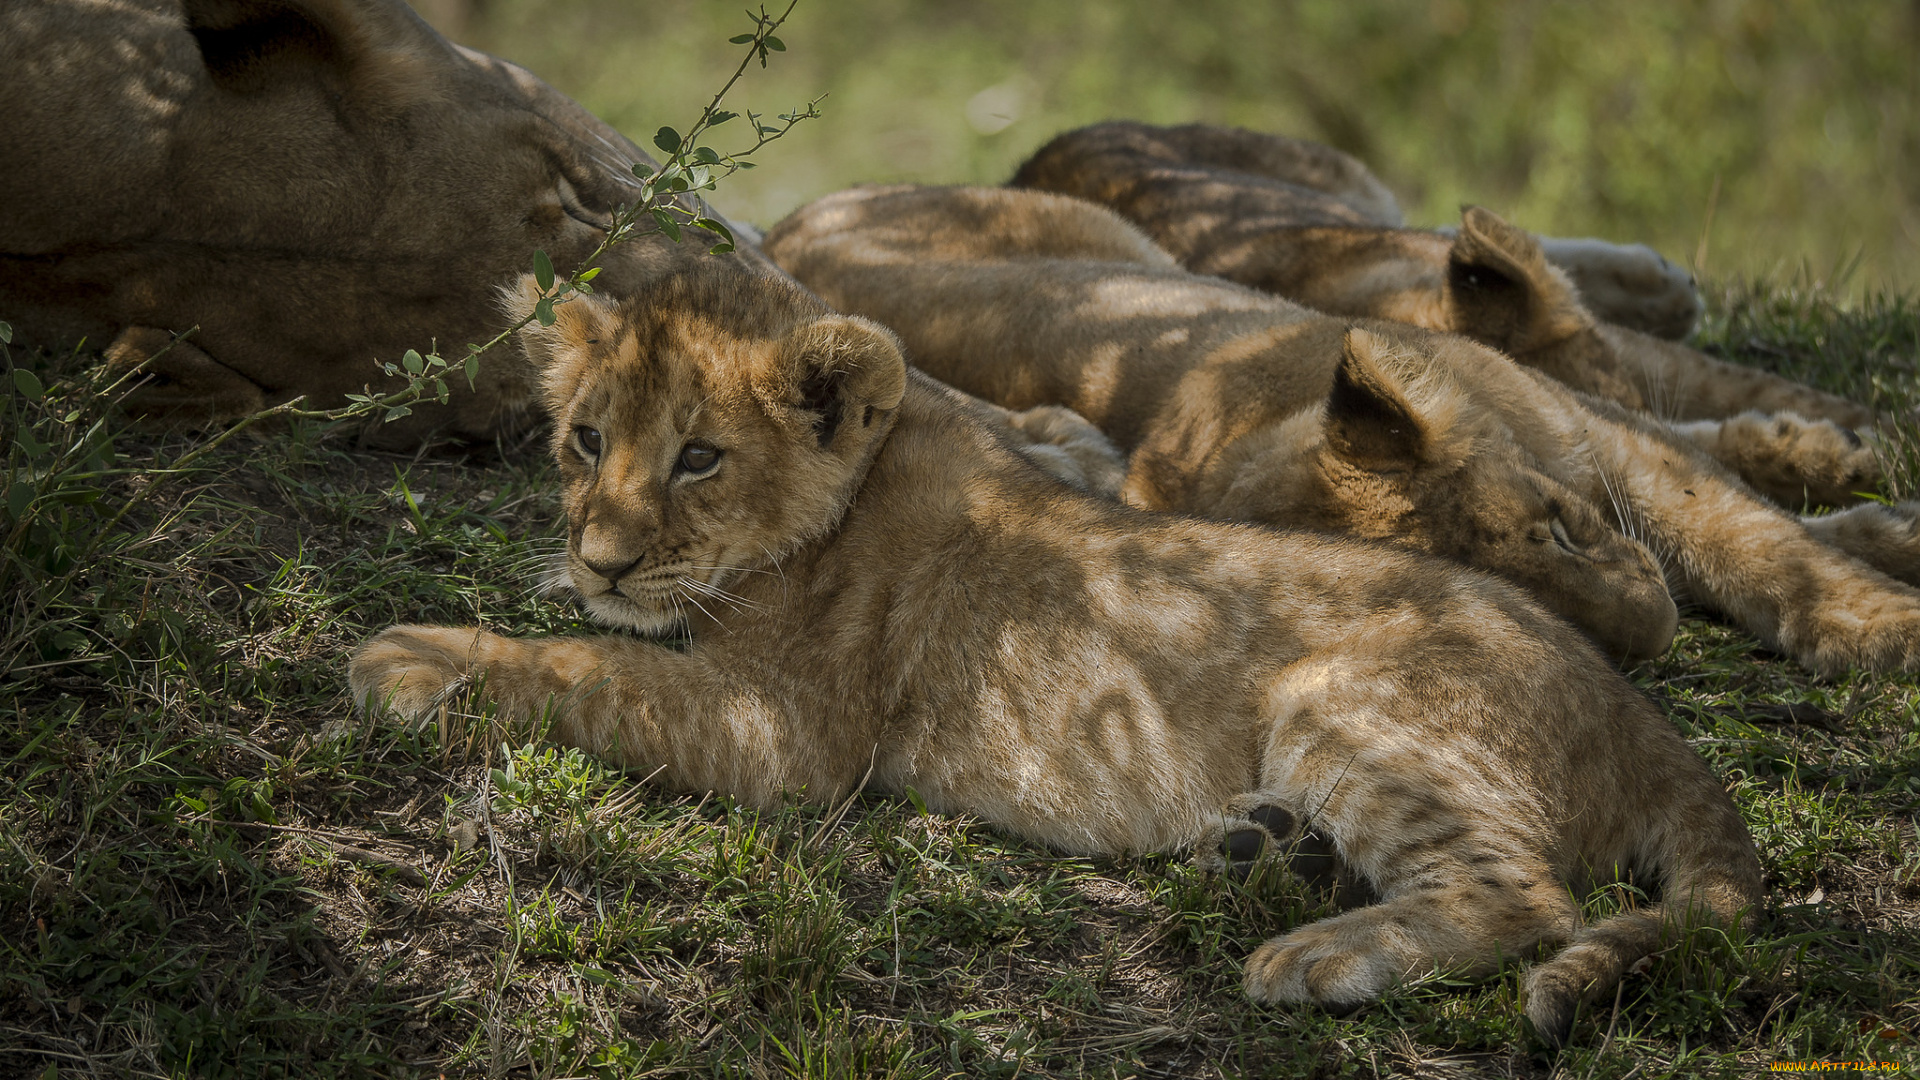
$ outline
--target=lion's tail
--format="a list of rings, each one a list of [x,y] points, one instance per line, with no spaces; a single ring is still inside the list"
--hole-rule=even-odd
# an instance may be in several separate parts
[[[1557,1046],[1566,1042],[1578,1006],[1613,988],[1636,962],[1662,949],[1690,927],[1706,923],[1729,927],[1744,923],[1757,908],[1762,891],[1760,866],[1749,835],[1730,801],[1714,789],[1715,799],[1695,808],[1695,815],[1675,815],[1656,842],[1649,862],[1662,872],[1660,902],[1615,915],[1578,931],[1564,949],[1527,972],[1524,989],[1525,1012],[1540,1036]]]

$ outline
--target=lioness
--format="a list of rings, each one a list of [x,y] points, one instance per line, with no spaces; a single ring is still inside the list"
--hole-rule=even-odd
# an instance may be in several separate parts
[[[1012,185],[1084,197],[1120,212],[1192,271],[1229,278],[1331,314],[1389,319],[1472,337],[1581,390],[1673,420],[1728,418],[1745,410],[1783,412],[1857,428],[1873,419],[1864,406],[1595,317],[1590,306],[1607,318],[1684,336],[1699,309],[1688,279],[1648,249],[1534,237],[1478,207],[1466,208],[1458,233],[1403,229],[1393,196],[1357,161],[1326,146],[1239,129],[1112,122],[1062,134],[1034,154],[1016,173]],[[1868,485],[1826,487],[1837,502],[1852,503]]]
[[[1574,1010],[1692,918],[1736,921],[1762,897],[1759,865],[1746,830],[1718,781],[1664,719],[1571,630],[1501,583],[1416,555],[1349,541],[1141,513],[1058,486],[1013,453],[946,389],[907,369],[894,337],[869,321],[835,314],[799,287],[755,289],[697,266],[643,299],[570,302],[553,328],[528,327],[524,344],[541,369],[569,526],[565,572],[597,620],[650,633],[681,629],[685,650],[627,636],[511,639],[470,627],[393,627],[359,648],[350,668],[356,700],[416,718],[477,683],[510,715],[553,715],[553,736],[692,792],[715,790],[757,807],[843,798],[868,776],[878,790],[915,789],[933,810],[968,813],[1066,852],[1123,853],[1194,846],[1241,865],[1307,839],[1380,899],[1266,942],[1247,961],[1245,989],[1255,999],[1349,1006],[1436,969],[1482,974],[1545,943],[1567,946],[1526,974],[1526,1014],[1549,1041],[1565,1039]],[[1660,888],[1661,902],[1581,928],[1576,895],[1623,872]]]
[[[567,269],[599,243],[614,206],[637,198],[631,164],[650,160],[636,145],[518,66],[449,43],[396,0],[10,0],[0,6],[0,121],[7,163],[0,171],[0,313],[26,345],[69,345],[83,336],[123,366],[153,358],[154,379],[128,401],[134,411],[189,420],[226,419],[303,393],[322,407],[383,378],[375,365],[437,341],[448,357],[504,327],[492,293],[499,282],[527,271],[536,247]],[[437,426],[480,437],[497,432],[534,400],[531,376],[505,348],[483,363],[476,391],[456,377],[450,407],[427,406],[374,432],[382,442],[412,443]],[[598,285],[626,289],[697,256],[708,245],[652,239],[616,248]],[[743,271],[762,262],[752,253],[736,257]],[[186,342],[166,348],[174,334],[198,327]]]
[[[1124,497],[1133,505],[1393,540],[1509,576],[1624,659],[1664,650],[1675,624],[1664,581],[1633,535],[1657,552],[1674,587],[1818,672],[1920,668],[1920,594],[1833,547],[1915,580],[1914,514],[1874,504],[1802,521],[1765,502],[1703,453],[1653,421],[1613,407],[1591,408],[1562,385],[1469,340],[1400,324],[1335,318],[1228,282],[1184,272],[1111,211],[1080,200],[1019,189],[867,188],[831,195],[797,211],[767,234],[765,252],[830,303],[894,327],[917,365],[958,387],[1011,408],[1058,403],[1077,410],[1133,454]],[[1788,468],[1803,447],[1794,439],[1733,424],[1726,435],[1757,438],[1752,450]]]

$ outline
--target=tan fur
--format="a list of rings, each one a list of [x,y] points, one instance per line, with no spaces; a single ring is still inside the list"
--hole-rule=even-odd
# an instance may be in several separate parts
[[[1759,371],[1724,362],[1625,325],[1601,322],[1588,312],[1596,300],[1612,301],[1605,318],[1684,335],[1698,310],[1690,282],[1651,251],[1600,243],[1536,238],[1481,208],[1468,207],[1455,234],[1399,229],[1398,213],[1356,212],[1354,191],[1380,187],[1359,163],[1327,148],[1279,136],[1198,125],[1165,128],[1116,121],[1066,133],[1039,150],[1015,175],[1014,185],[1088,198],[1119,211],[1189,268],[1275,293],[1329,314],[1390,319],[1473,337],[1578,389],[1673,420],[1721,418],[1750,410],[1785,411],[1854,428],[1870,422],[1871,413],[1859,405]],[[1342,161],[1337,181],[1318,158]],[[1567,270],[1582,275],[1577,289]]]
[[[83,337],[124,367],[151,359],[177,333],[194,330],[189,343],[151,361],[155,378],[128,402],[135,411],[182,421],[220,420],[305,393],[316,406],[344,405],[344,394],[388,382],[375,364],[436,343],[453,361],[504,326],[492,295],[497,283],[528,270],[536,247],[566,271],[597,244],[612,208],[637,196],[630,165],[649,160],[638,147],[518,66],[450,44],[395,0],[9,0],[0,10],[0,116],[6,116],[6,167],[0,170],[0,312],[27,346],[68,346]],[[411,443],[437,427],[482,437],[508,426],[534,401],[533,381],[511,349],[498,349],[483,362],[477,389],[454,377],[450,406],[418,406],[413,417],[375,429],[380,442]],[[617,248],[598,284],[633,289],[705,251],[697,238],[680,247],[655,238]]]
[[[1124,495],[1133,505],[1385,538],[1509,576],[1623,658],[1663,650],[1675,623],[1665,584],[1632,534],[1658,553],[1673,587],[1818,672],[1920,669],[1920,593],[1828,546],[1664,425],[1606,403],[1584,402],[1562,385],[1465,339],[1393,323],[1336,319],[1227,282],[1150,265],[1029,257],[1023,243],[1047,217],[1071,221],[1064,233],[1133,229],[1104,209],[1078,200],[1013,189],[868,189],[841,193],[804,208],[769,232],[765,251],[835,306],[880,320],[903,335],[915,363],[948,382],[1011,408],[1060,403],[1081,412],[1132,455]],[[1824,538],[1872,537],[1852,552],[1903,575],[1914,565],[1899,511],[1877,509],[1886,528],[1822,532]],[[1004,236],[989,225],[996,211],[1010,222]],[[950,215],[969,222],[964,232],[944,228]]]
[[[955,400],[964,404],[1010,445],[1049,474],[1078,489],[1111,500],[1119,501],[1127,472],[1127,457],[1096,427],[1073,410],[1057,406],[1040,406],[1019,411],[1007,410],[977,397],[955,392]]]
[[[623,306],[593,299],[568,305],[552,330],[529,329],[526,346],[542,368],[569,528],[567,575],[601,621],[686,634],[684,650],[628,636],[510,639],[471,628],[393,627],[362,646],[351,663],[356,699],[418,718],[476,679],[509,715],[552,714],[552,735],[689,792],[714,790],[763,808],[792,795],[828,802],[856,788],[917,792],[934,811],[972,813],[1010,832],[1072,852],[1120,853],[1216,844],[1246,865],[1304,834],[1379,902],[1304,926],[1259,946],[1246,965],[1246,991],[1257,999],[1352,1005],[1435,969],[1479,975],[1542,944],[1571,946],[1527,973],[1527,1013],[1547,1039],[1564,1039],[1577,1002],[1600,994],[1686,920],[1738,921],[1762,897],[1758,861],[1738,815],[1715,778],[1664,719],[1573,632],[1500,583],[1410,554],[1346,541],[1141,513],[1071,492],[1025,464],[950,391],[905,368],[895,339],[869,321],[833,314],[796,287],[779,299],[699,269]],[[1661,890],[1660,904],[1581,929],[1574,894],[1623,873]]]

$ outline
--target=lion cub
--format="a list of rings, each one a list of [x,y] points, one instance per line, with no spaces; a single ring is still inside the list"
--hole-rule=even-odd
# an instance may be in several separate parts
[[[419,717],[477,678],[507,712],[553,716],[553,736],[692,792],[716,790],[755,806],[845,797],[871,768],[871,783],[1069,852],[1119,853],[1201,846],[1239,863],[1278,855],[1308,835],[1379,899],[1260,945],[1246,963],[1245,990],[1256,999],[1350,1006],[1433,970],[1485,973],[1544,944],[1565,946],[1526,975],[1526,1013],[1546,1039],[1565,1039],[1574,1010],[1691,919],[1740,920],[1762,897],[1759,863],[1741,820],[1718,781],[1664,718],[1574,632],[1501,583],[1411,553],[1328,538],[1142,513],[1062,487],[1015,454],[947,389],[907,370],[895,338],[872,322],[833,313],[800,287],[744,289],[697,266],[643,299],[567,303],[552,328],[528,327],[524,344],[543,374],[569,526],[565,571],[597,620],[650,633],[680,628],[690,640],[684,651],[627,635],[514,640],[470,627],[392,627],[358,649],[350,669],[357,701]],[[1662,899],[1583,929],[1574,895],[1629,872]]]
[[[1393,540],[1504,575],[1592,634],[1614,656],[1630,659],[1664,651],[1676,623],[1666,581],[1815,671],[1920,669],[1920,593],[1847,556],[1838,545],[1887,572],[1916,580],[1920,551],[1912,513],[1873,504],[1803,521],[1767,503],[1700,451],[1651,419],[1578,397],[1561,384],[1466,339],[1390,322],[1337,319],[1228,282],[1185,272],[1110,210],[1079,200],[1018,189],[867,188],[831,195],[797,211],[768,234],[764,251],[831,304],[884,322],[902,335],[916,364],[955,386],[1011,408],[1057,403],[1078,411],[1132,455],[1124,498],[1136,506]],[[1642,539],[1664,562],[1667,579],[1628,534]]]
[[[1764,425],[1759,414],[1787,412],[1833,425],[1833,430],[1804,433],[1800,487],[1789,477],[1749,476],[1763,491],[1792,506],[1806,500],[1836,505],[1854,504],[1879,476],[1874,457],[1845,429],[1870,424],[1871,411],[1853,402],[1641,332],[1596,319],[1590,310],[1684,336],[1699,308],[1688,279],[1651,251],[1590,241],[1537,238],[1478,207],[1467,208],[1457,233],[1404,229],[1392,196],[1361,163],[1328,147],[1275,135],[1201,125],[1168,127],[1113,121],[1059,135],[1019,169],[1012,185],[1087,198],[1117,210],[1192,271],[1228,278],[1331,314],[1395,320],[1472,337],[1585,392],[1671,420],[1725,419],[1753,410],[1740,427]],[[1807,469],[1816,437],[1825,461],[1819,470]]]

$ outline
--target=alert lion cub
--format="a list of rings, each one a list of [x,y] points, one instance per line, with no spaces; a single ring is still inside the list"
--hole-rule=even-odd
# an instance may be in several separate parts
[[[1470,336],[1581,390],[1673,420],[1722,419],[1745,411],[1786,412],[1851,428],[1867,425],[1872,413],[1856,403],[1617,324],[1627,321],[1683,337],[1699,309],[1689,280],[1647,248],[1535,237],[1479,207],[1467,208],[1456,233],[1401,228],[1395,200],[1361,163],[1328,147],[1275,135],[1201,125],[1168,127],[1113,121],[1059,135],[1018,170],[1013,185],[1088,198],[1120,212],[1188,268],[1275,293],[1329,314],[1389,319]],[[1838,475],[1815,495],[1850,504],[1875,478]],[[1860,446],[1841,437],[1837,453]]]
[[[1142,513],[1059,486],[1014,454],[945,388],[907,370],[894,337],[869,321],[834,314],[800,288],[746,290],[696,267],[643,300],[570,302],[550,329],[529,326],[524,343],[542,369],[569,528],[565,571],[597,620],[646,632],[684,630],[685,650],[625,635],[515,640],[469,627],[395,626],[363,645],[351,662],[357,699],[415,717],[476,680],[509,713],[553,715],[553,736],[692,792],[716,790],[756,806],[843,797],[860,785],[918,792],[934,810],[975,814],[1008,831],[1070,852],[1113,853],[1201,846],[1237,863],[1280,856],[1302,839],[1329,852],[1379,900],[1265,942],[1248,959],[1244,986],[1254,999],[1350,1006],[1435,969],[1482,974],[1541,945],[1565,946],[1526,974],[1526,1013],[1547,1039],[1565,1039],[1576,1002],[1598,994],[1687,920],[1736,921],[1762,897],[1752,841],[1721,785],[1665,719],[1566,626],[1497,581],[1415,555],[1348,541]],[[1660,902],[1582,928],[1574,895],[1621,872],[1660,889]]]
[[[1769,504],[1699,450],[1652,419],[1578,397],[1561,384],[1466,339],[1390,322],[1339,319],[1227,282],[1182,271],[1116,215],[1091,203],[1027,190],[874,188],[838,193],[802,208],[768,233],[765,252],[833,305],[884,322],[901,334],[915,363],[944,381],[1013,409],[1052,403],[1074,408],[1132,454],[1124,498],[1137,506],[1386,539],[1469,563],[1516,581],[1623,659],[1664,651],[1675,624],[1666,582],[1816,671],[1920,669],[1920,593],[1843,554],[1837,544],[1879,568],[1915,580],[1914,514],[1873,504],[1803,521]],[[1784,438],[1779,452],[1789,465],[1796,447]]]

